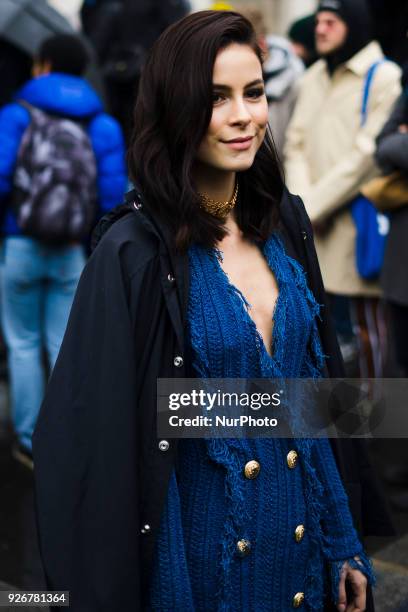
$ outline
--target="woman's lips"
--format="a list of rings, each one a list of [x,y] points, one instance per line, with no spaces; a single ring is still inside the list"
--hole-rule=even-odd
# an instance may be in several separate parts
[[[250,137],[244,138],[240,138],[228,141],[221,141],[225,144],[230,148],[234,149],[235,150],[246,150],[250,148],[254,137]]]

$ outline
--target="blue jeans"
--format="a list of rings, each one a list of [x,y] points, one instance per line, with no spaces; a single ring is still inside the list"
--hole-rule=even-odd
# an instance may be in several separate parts
[[[1,281],[2,319],[3,331],[8,350],[8,366],[9,366],[13,424],[20,443],[31,450],[31,440],[44,392],[45,379],[44,360],[44,347],[47,353],[50,369],[54,366],[64,334],[71,306],[79,278],[85,262],[85,255],[82,245],[72,245],[64,247],[50,247],[28,237],[7,237],[4,242],[4,262]]]

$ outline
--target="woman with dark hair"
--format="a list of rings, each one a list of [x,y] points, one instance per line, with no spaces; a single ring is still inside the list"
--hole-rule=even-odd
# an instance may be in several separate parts
[[[338,348],[325,307],[325,298],[308,220],[301,201],[287,192],[267,126],[268,112],[262,77],[261,55],[251,24],[237,13],[208,11],[193,14],[169,28],[154,46],[143,72],[135,114],[135,129],[129,159],[132,178],[137,185],[125,204],[101,221],[95,239],[98,243],[81,279],[62,349],[51,379],[34,438],[34,457],[41,547],[49,588],[69,590],[72,611],[153,610],[162,611],[332,609],[365,610],[367,585],[374,577],[356,531],[386,535],[391,529],[360,440],[241,439],[159,440],[156,436],[156,387],[158,378],[294,378],[344,375]],[[366,609],[374,609],[369,588]]]

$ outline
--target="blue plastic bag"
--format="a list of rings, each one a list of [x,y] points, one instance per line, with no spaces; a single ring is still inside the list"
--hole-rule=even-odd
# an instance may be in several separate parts
[[[359,275],[366,280],[375,280],[379,275],[382,267],[387,236],[389,232],[390,223],[387,215],[378,212],[372,203],[365,197],[360,194],[350,203],[352,216],[356,227],[356,265]],[[380,60],[372,65],[369,70],[366,77],[364,87],[363,101],[361,113],[361,127],[366,123],[368,112],[368,104],[371,85],[373,77],[377,68],[385,60]]]
[[[382,267],[387,236],[388,236],[390,223],[388,216],[377,211],[371,202],[361,194],[353,202],[351,206],[351,212],[357,230],[356,245],[356,263],[358,272],[361,277],[367,280],[375,280],[379,275]]]

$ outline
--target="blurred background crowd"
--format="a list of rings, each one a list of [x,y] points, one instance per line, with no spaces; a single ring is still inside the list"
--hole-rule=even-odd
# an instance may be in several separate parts
[[[22,588],[43,587],[33,516],[31,439],[48,374],[56,359],[77,283],[89,252],[89,237],[96,220],[120,202],[129,185],[125,158],[132,128],[132,114],[141,71],[149,48],[167,26],[195,9],[236,10],[243,13],[254,25],[264,57],[264,75],[271,128],[290,190],[303,198],[314,229],[317,251],[349,377],[408,377],[408,3],[404,0],[237,0],[232,3],[174,0],[0,0],[0,212],[1,234],[0,293],[1,307],[0,378],[0,581]],[[394,579],[394,595],[378,609],[408,611],[408,454],[406,440],[373,442],[371,450],[396,519],[398,544],[371,543],[373,552],[378,553],[377,568]]]

